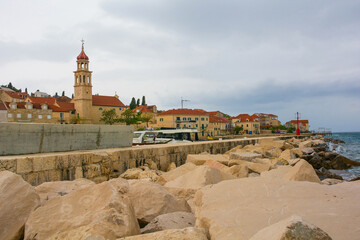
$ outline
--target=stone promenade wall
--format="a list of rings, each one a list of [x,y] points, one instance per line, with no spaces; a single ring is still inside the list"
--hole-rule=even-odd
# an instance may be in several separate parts
[[[132,144],[132,139],[133,127],[129,126],[109,125],[73,125],[51,124],[8,123],[0,123],[0,156],[26,154],[36,153],[57,152],[91,149],[100,149],[111,148],[130,147]]]
[[[186,143],[154,145],[112,149],[55,153],[48,153],[27,155],[15,156],[4,156],[0,157],[0,170],[8,170],[16,173],[20,175],[32,185],[38,185],[44,182],[50,181],[73,180],[79,178],[85,178],[90,179],[96,182],[100,182],[117,177],[128,169],[140,166],[151,161],[155,162],[160,170],[166,171],[170,163],[173,162],[178,166],[184,164],[188,154],[199,154],[205,151],[214,154],[222,154],[231,149],[239,145],[243,145],[256,144],[260,139],[275,138],[273,137],[264,137],[260,138],[237,139],[227,140]]]

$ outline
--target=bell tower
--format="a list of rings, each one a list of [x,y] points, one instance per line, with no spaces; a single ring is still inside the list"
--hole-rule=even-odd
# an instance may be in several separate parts
[[[73,72],[75,77],[74,92],[74,97],[73,101],[77,116],[80,118],[80,123],[91,123],[92,99],[92,73],[89,69],[89,60],[88,56],[84,53],[84,40],[82,40],[82,48],[81,52],[77,57],[77,70]]]

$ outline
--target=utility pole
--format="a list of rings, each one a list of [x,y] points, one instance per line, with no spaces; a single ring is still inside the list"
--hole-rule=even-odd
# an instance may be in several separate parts
[[[297,124],[296,135],[299,136],[300,134],[299,121],[299,114],[297,111]]]
[[[181,97],[181,107],[183,110],[183,103],[186,102],[190,101],[191,100],[186,100]]]

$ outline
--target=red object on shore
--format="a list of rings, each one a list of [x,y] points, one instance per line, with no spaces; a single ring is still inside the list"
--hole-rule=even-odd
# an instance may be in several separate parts
[[[299,121],[299,114],[297,111],[297,124],[296,135],[299,136],[300,134]]]

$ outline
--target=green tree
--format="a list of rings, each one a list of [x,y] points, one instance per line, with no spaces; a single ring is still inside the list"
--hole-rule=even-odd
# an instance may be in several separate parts
[[[235,134],[239,134],[240,131],[243,131],[243,127],[237,126],[235,126],[234,129]]]
[[[137,101],[136,105],[139,106],[140,106],[140,99],[137,99]]]
[[[62,94],[62,96],[65,96],[65,91],[63,91]]]
[[[142,113],[141,116],[141,121],[146,123],[146,127],[148,127],[148,122],[153,118],[154,114],[149,112],[145,113]]]
[[[25,93],[28,93],[28,91],[26,87],[25,89]]]
[[[136,101],[134,97],[133,97],[129,106],[131,110],[135,109],[136,107]]]
[[[54,96],[54,97],[58,98],[56,97],[59,97],[57,91]]]
[[[141,105],[146,106],[145,96],[142,97],[142,101]]]
[[[141,119],[141,113],[139,113],[135,114],[131,109],[127,109],[122,113],[120,118],[119,121],[122,122],[126,123],[126,125],[135,124],[137,124]]]
[[[106,124],[113,125],[115,123],[120,121],[120,120],[116,113],[114,109],[110,109],[112,110],[103,110],[102,113],[102,118],[101,116],[100,121],[104,122]]]

